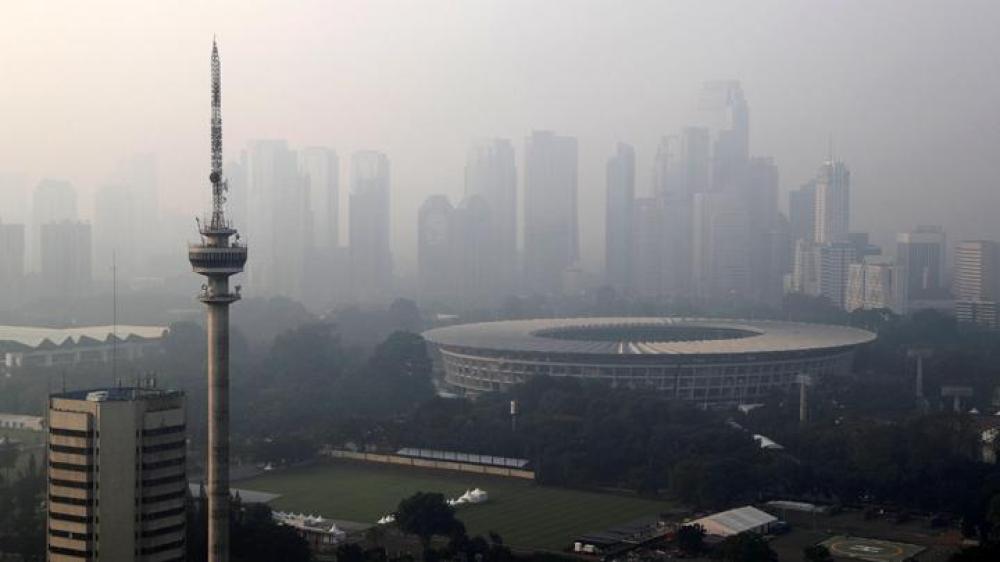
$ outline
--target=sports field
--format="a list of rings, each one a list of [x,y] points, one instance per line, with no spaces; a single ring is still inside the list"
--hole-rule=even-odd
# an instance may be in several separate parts
[[[499,533],[506,543],[515,547],[562,550],[578,535],[660,513],[672,505],[666,502],[615,495],[536,486],[533,482],[454,472],[420,470],[380,465],[338,461],[266,475],[237,483],[237,487],[282,494],[269,504],[276,509],[312,513],[335,519],[371,523],[394,510],[400,500],[419,491],[444,493],[447,498],[456,497],[475,486],[489,492],[489,501],[483,504],[459,507],[457,513],[471,534],[482,534],[492,530]]]

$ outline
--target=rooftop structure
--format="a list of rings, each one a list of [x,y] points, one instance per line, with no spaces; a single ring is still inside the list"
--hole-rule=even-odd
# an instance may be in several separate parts
[[[714,514],[688,523],[688,525],[699,525],[704,528],[707,535],[727,537],[746,532],[761,533],[766,533],[773,524],[777,523],[778,519],[770,514],[750,506],[745,506]]]

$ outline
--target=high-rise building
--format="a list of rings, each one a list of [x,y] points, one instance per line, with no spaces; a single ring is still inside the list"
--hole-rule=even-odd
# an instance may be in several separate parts
[[[850,225],[850,173],[846,165],[839,161],[827,161],[821,166],[815,181],[815,201],[814,242],[821,244],[847,242]]]
[[[78,220],[77,196],[74,188],[69,182],[58,180],[44,179],[35,188],[32,195],[32,235],[28,241],[30,256],[29,271],[40,271],[41,265],[41,230],[43,225],[53,223]]]
[[[867,256],[859,263],[853,263],[849,265],[847,294],[845,308],[849,311],[860,309],[886,309],[903,315],[906,311],[906,293],[905,280],[901,274],[901,269],[890,260],[881,256]]]
[[[480,196],[488,206],[492,224],[491,245],[496,249],[493,258],[496,265],[497,275],[495,282],[496,290],[507,295],[515,290],[518,270],[517,257],[517,184],[514,148],[508,139],[491,139],[477,143],[468,152],[465,168],[465,198]]]
[[[312,245],[322,253],[336,249],[339,243],[339,160],[336,151],[323,147],[309,147],[300,151],[300,170],[306,181],[312,228]]]
[[[633,205],[633,215],[630,221],[633,236],[630,261],[632,268],[629,281],[630,292],[639,297],[652,298],[662,297],[667,291],[667,276],[671,271],[665,260],[665,250],[671,246],[664,232],[668,225],[665,219],[664,199],[660,197],[637,198]]]
[[[140,228],[133,228],[129,235],[134,241],[134,247],[143,250],[135,256],[136,275],[148,275],[150,263],[145,263],[144,257],[160,251],[167,246],[174,247],[173,243],[165,240],[160,228],[160,217],[158,197],[157,166],[156,155],[149,153],[132,154],[120,161],[115,175],[110,184],[125,186],[128,192],[128,204],[133,217],[132,222],[137,225],[144,225]],[[100,222],[95,215],[95,245]]]
[[[187,478],[186,473],[186,439],[184,397],[181,392],[146,388],[115,388],[66,392],[50,396],[48,408],[48,484],[47,559],[53,562],[84,560],[117,561],[164,561],[185,559]]]
[[[349,213],[349,238],[352,275],[352,291],[355,299],[361,302],[381,302],[391,298],[393,283],[393,268],[390,241],[390,161],[384,153],[369,150],[356,152],[351,159],[351,187]]]
[[[788,195],[789,211],[789,221],[790,235],[793,241],[804,240],[811,243],[815,242],[816,226],[816,182],[811,182],[801,186],[798,190],[790,191]]]
[[[25,228],[23,224],[9,224],[0,222],[0,284],[4,289],[0,294],[0,309],[9,308],[20,302],[24,288],[25,258]]]
[[[618,143],[615,153],[606,164],[605,242],[605,256],[606,282],[620,292],[626,292],[632,286],[634,233],[633,219],[635,212],[635,153],[632,146],[622,143]]]
[[[821,272],[820,247],[815,244],[799,238],[794,245],[794,251],[793,266],[788,291],[813,296],[819,296],[821,292],[820,280]]]
[[[61,297],[69,299],[80,297],[90,293],[92,282],[92,243],[91,224],[69,220],[60,222],[43,224],[41,228],[41,290],[44,296],[52,298]]]
[[[850,265],[855,261],[854,247],[846,242],[838,242],[823,245],[819,247],[819,253],[820,273],[819,277],[820,287],[820,294],[828,299],[835,306],[839,308],[845,308],[847,303],[847,292]]]
[[[151,251],[149,246],[140,243],[148,232],[152,223],[140,222],[140,216],[137,212],[134,189],[122,184],[102,186],[95,195],[93,232],[94,256],[96,266],[96,277],[108,279],[112,276],[112,261],[114,257],[116,271],[120,279],[126,279],[139,274],[139,263],[141,255],[148,255]]]
[[[749,109],[739,81],[727,80],[707,82],[703,85],[699,105],[706,123],[712,134],[712,191],[723,191],[731,189],[738,189],[742,182],[745,168],[749,160]]]
[[[897,263],[904,271],[907,281],[908,298],[915,300],[936,299],[944,297],[944,273],[946,236],[942,228],[938,226],[921,225],[911,232],[897,234]]]
[[[750,255],[748,290],[747,296],[755,301],[776,304],[780,301],[782,293],[783,259],[779,259],[780,255],[778,232],[778,201],[779,179],[778,169],[772,158],[756,157],[748,161],[743,181],[743,193],[747,214],[747,244]]]
[[[578,160],[577,139],[570,137],[560,136],[548,131],[535,131],[526,140],[525,152],[524,257],[525,286],[529,291],[541,294],[559,294],[562,289],[564,273],[577,263],[579,256],[577,195],[578,181]]]
[[[455,264],[453,222],[455,209],[446,196],[438,194],[428,197],[420,207],[418,218],[418,255],[419,297],[422,304],[451,304],[457,299],[457,287],[454,270]]]
[[[694,286],[699,298],[717,300],[748,296],[751,285],[751,261],[749,238],[749,218],[745,202],[740,195],[732,193],[699,193],[694,197],[693,244],[693,258]]]
[[[953,293],[956,301],[955,306],[957,318],[961,321],[978,323],[993,328],[1000,327],[1000,311],[998,305],[1000,298],[1000,245],[990,240],[961,241],[956,247],[953,286]]]
[[[455,210],[453,214],[453,248],[455,263],[453,270],[457,284],[457,300],[466,308],[487,308],[496,306],[499,302],[496,282],[500,273],[497,262],[492,258],[496,253],[496,243],[489,204],[480,196],[474,195],[464,199]]]
[[[302,300],[304,292],[304,278],[307,255],[311,240],[312,225],[307,178],[300,173],[297,154],[289,148],[285,140],[256,140],[250,142],[247,152],[246,176],[248,209],[247,231],[255,246],[254,257],[247,273],[254,295],[280,295]]]

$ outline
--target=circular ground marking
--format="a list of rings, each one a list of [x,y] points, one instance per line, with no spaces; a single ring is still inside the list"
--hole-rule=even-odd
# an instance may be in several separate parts
[[[904,551],[901,547],[894,545],[877,543],[873,541],[850,539],[845,539],[830,543],[829,548],[833,554],[852,557],[876,558],[889,560],[896,559],[903,557]]]

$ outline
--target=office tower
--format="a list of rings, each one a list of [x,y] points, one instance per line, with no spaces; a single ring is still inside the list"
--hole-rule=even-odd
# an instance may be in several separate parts
[[[750,254],[750,276],[747,296],[756,301],[776,304],[780,301],[782,293],[782,259],[778,259],[780,253],[776,250],[778,221],[778,198],[779,180],[778,169],[771,158],[755,157],[748,162],[743,180],[743,195],[747,213],[748,229],[746,234],[748,250]]]
[[[865,232],[850,232],[848,236],[847,242],[851,244],[854,248],[856,261],[861,261],[867,257],[881,255],[881,247],[871,244],[869,233]]]
[[[137,210],[134,190],[125,185],[105,185],[98,190],[95,197],[93,230],[96,277],[107,279],[112,278],[112,262],[114,258],[119,279],[125,279],[138,274],[140,256],[147,255],[152,251],[149,246],[141,243],[146,238],[149,231],[155,231],[154,223],[140,221],[140,215]]]
[[[185,560],[187,482],[184,397],[181,392],[148,388],[115,387],[101,390],[66,392],[50,396],[48,407],[48,472],[47,559],[53,562],[92,560],[115,562]]]
[[[465,308],[488,308],[499,304],[496,281],[500,273],[497,261],[492,257],[496,255],[496,249],[493,225],[489,204],[481,196],[475,195],[463,200],[453,213],[453,249],[455,261],[454,271],[457,284],[457,299]]]
[[[25,228],[23,224],[8,224],[0,221],[0,285],[4,288],[0,295],[0,308],[10,308],[19,303],[23,295],[24,287],[25,259]]]
[[[825,297],[835,306],[839,308],[845,308],[847,300],[847,289],[850,265],[855,261],[854,247],[846,242],[838,242],[819,246],[820,282],[820,294]]]
[[[43,225],[57,222],[78,220],[77,198],[75,189],[69,182],[57,180],[44,179],[35,188],[32,195],[32,234],[28,242],[31,259],[29,265],[30,271],[40,271],[41,265],[41,229]]]
[[[720,191],[738,189],[742,182],[745,167],[749,160],[749,109],[739,81],[709,81],[703,85],[699,106],[712,135],[712,191]]]
[[[336,249],[339,243],[339,160],[336,151],[323,147],[309,147],[300,151],[300,162],[301,174],[305,176],[312,219],[313,234],[312,239],[314,247],[322,253]]]
[[[300,151],[299,156],[300,173],[306,182],[307,222],[311,227],[304,254],[302,290],[303,299],[307,304],[317,307],[328,307],[339,292],[335,279],[337,275],[337,259],[339,252],[339,160],[334,150],[322,147],[310,147]]]
[[[801,186],[798,190],[790,191],[788,197],[790,235],[793,241],[802,240],[809,242],[815,242],[816,230],[816,184],[814,180]]]
[[[845,306],[846,310],[851,311],[860,309],[871,310],[887,309],[897,314],[904,314],[906,310],[905,280],[901,273],[901,269],[890,260],[881,256],[866,256],[861,263],[852,263],[849,267],[847,294]]]
[[[1000,256],[997,243],[989,240],[959,241],[955,251],[955,271],[953,287],[953,292],[956,299],[966,301],[1000,301]]]
[[[487,203],[492,220],[495,252],[494,258],[497,268],[496,288],[500,293],[509,294],[515,291],[518,271],[517,256],[517,184],[514,150],[510,141],[506,139],[493,139],[479,142],[468,151],[465,168],[465,198],[479,196]]]
[[[665,219],[664,199],[657,197],[647,197],[634,200],[632,217],[630,221],[633,237],[630,278],[628,287],[631,293],[639,297],[650,298],[658,298],[663,296],[667,290],[667,275],[670,270],[669,264],[665,263],[665,253],[669,245],[664,232],[667,226]]]
[[[820,282],[821,269],[820,254],[820,247],[803,239],[799,239],[794,244],[793,266],[789,288],[790,292],[814,296],[821,295]]]
[[[146,275],[150,264],[144,263],[143,256],[147,256],[167,245],[159,226],[159,214],[156,155],[148,153],[133,154],[119,162],[117,171],[111,183],[125,187],[129,193],[128,201],[133,223],[143,227],[135,229],[132,235],[134,247],[142,250],[135,257],[136,274]],[[95,245],[96,247],[97,230],[101,225],[95,215]],[[168,245],[173,246],[172,242]]]
[[[425,200],[419,209],[418,222],[418,253],[419,297],[422,304],[452,304],[457,298],[457,286],[453,269],[455,264],[454,249],[453,216],[455,209],[445,195],[432,195]]]
[[[659,144],[654,159],[652,178],[652,193],[655,201],[644,202],[645,208],[640,211],[637,206],[636,237],[642,236],[641,247],[633,257],[634,267],[645,272],[646,280],[642,281],[643,288],[639,294],[662,296],[689,296],[691,292],[692,272],[692,246],[693,194],[707,192],[710,167],[708,129],[688,127],[679,137],[664,137]],[[655,293],[651,293],[650,275],[655,268],[659,284]]]
[[[369,303],[385,301],[391,297],[393,268],[390,241],[390,162],[385,154],[371,150],[356,152],[351,159],[351,188],[349,213],[350,255],[352,274],[352,291],[356,300]]]
[[[847,241],[850,223],[850,172],[844,163],[839,161],[827,161],[821,167],[815,181],[815,202],[814,241],[819,244],[823,244]]]
[[[606,282],[620,293],[626,292],[631,286],[631,281],[634,238],[633,218],[635,211],[635,154],[632,146],[622,143],[618,143],[615,155],[609,159],[606,166],[605,241],[605,256]]]
[[[574,266],[579,259],[577,202],[578,160],[577,139],[561,136],[549,131],[535,131],[525,141],[525,179],[524,268],[525,284],[528,291],[540,294],[559,294],[562,290],[563,274]]]
[[[308,249],[310,245],[312,224],[309,208],[309,192],[306,178],[299,172],[298,155],[290,149],[284,140],[256,140],[250,142],[246,154],[246,175],[248,211],[247,233],[251,233],[255,248],[253,261],[247,272],[255,295],[279,295],[302,300],[304,292],[304,280]]]
[[[704,299],[724,299],[747,296],[751,278],[750,246],[747,234],[749,229],[749,218],[745,203],[740,195],[729,193],[699,193],[694,196],[693,245],[693,259],[694,285],[697,296]]]
[[[913,232],[897,234],[897,263],[904,269],[907,280],[907,286],[909,297],[914,300],[942,298],[944,291],[944,283],[943,279],[945,258],[945,246],[946,238],[943,230],[940,226],[920,225]]]
[[[44,224],[41,228],[41,288],[44,297],[72,299],[87,295],[90,291],[92,282],[92,243],[91,224],[73,221]]]
[[[997,304],[1000,299],[1000,248],[996,242],[987,240],[963,241],[956,245],[953,287],[956,315],[960,321],[977,323],[993,328],[1000,327],[1000,317]]]
[[[228,562],[229,556],[230,495],[229,486],[229,305],[240,299],[240,286],[232,293],[229,287],[229,277],[242,272],[247,260],[247,247],[239,242],[239,236],[234,226],[225,216],[225,203],[228,186],[222,174],[223,168],[221,102],[221,69],[217,46],[213,40],[211,59],[211,171],[209,177],[212,187],[212,213],[199,222],[200,244],[189,246],[189,260],[194,272],[206,277],[206,282],[198,298],[206,307],[208,402],[208,447],[207,478],[208,508],[207,561],[212,562]]]

